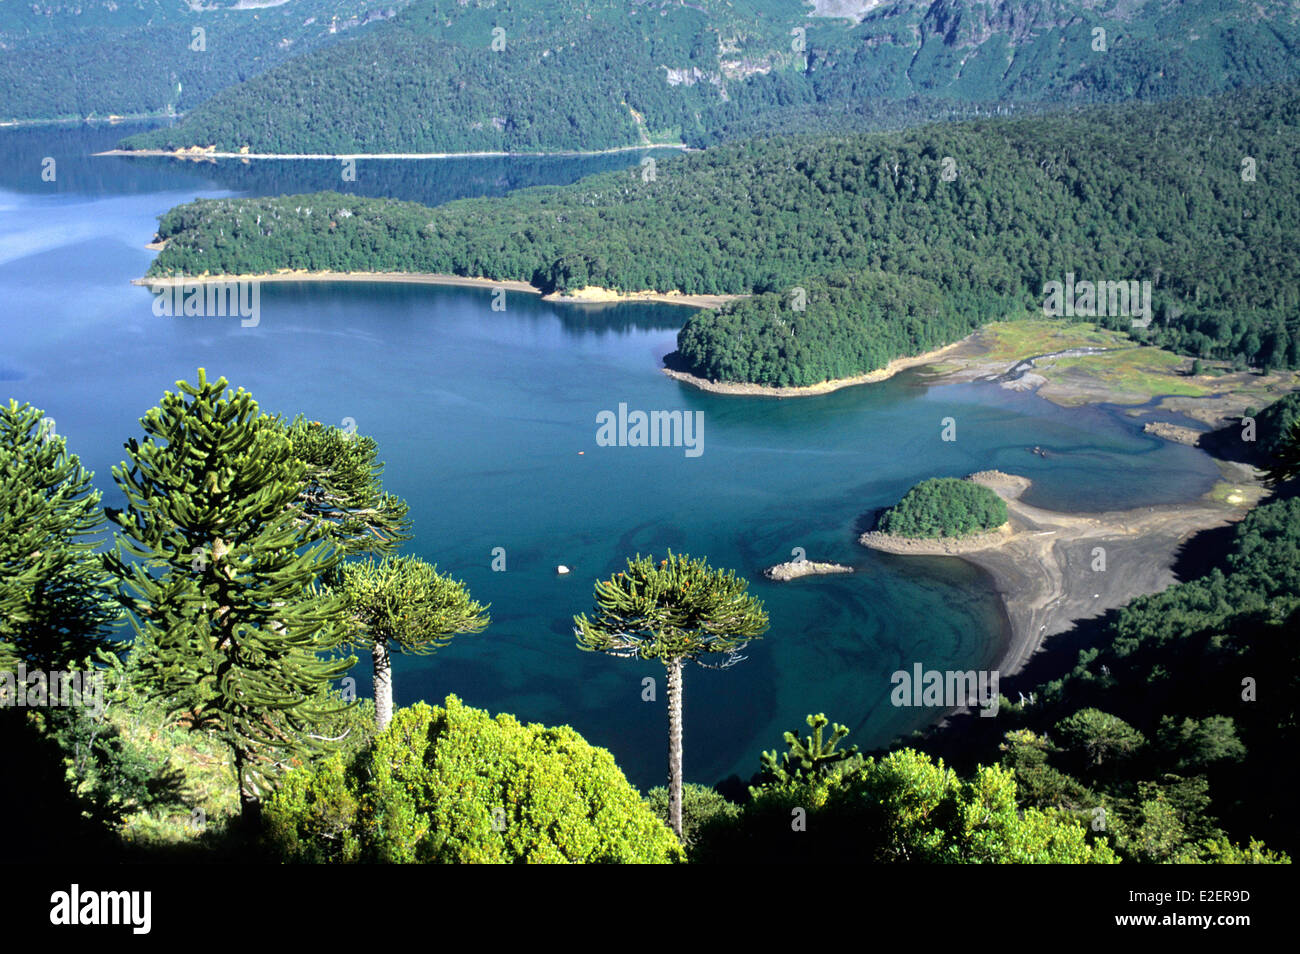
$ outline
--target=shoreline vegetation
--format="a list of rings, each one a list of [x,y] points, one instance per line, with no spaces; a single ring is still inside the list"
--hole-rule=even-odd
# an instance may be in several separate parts
[[[274,283],[281,282],[364,282],[472,287],[507,290],[540,296],[544,301],[568,304],[596,306],[639,302],[678,305],[699,308],[715,308],[740,296],[687,294],[651,291],[623,292],[591,286],[568,292],[545,292],[530,283],[516,280],[501,280],[436,273],[404,272],[349,272],[280,270],[274,273],[260,274],[144,277],[132,280],[132,284],[152,289],[246,281]],[[160,250],[166,242],[153,242],[145,246],[152,250]]]
[[[875,371],[807,386],[783,387],[709,380],[687,372],[677,351],[664,357],[663,373],[693,387],[713,393],[748,396],[815,397],[849,387],[886,381],[904,370],[917,369],[927,386],[982,381],[1019,391],[1030,391],[1061,407],[1097,404],[1142,405],[1131,414],[1173,414],[1219,428],[1242,414],[1247,407],[1266,405],[1300,386],[1300,373],[1281,369],[1263,375],[1251,370],[1231,371],[1227,361],[1202,361],[1213,373],[1192,374],[1193,359],[1167,350],[1137,343],[1118,332],[1087,323],[1035,317],[993,321],[950,344],[916,355],[897,358]],[[1195,446],[1202,432],[1169,421],[1150,421],[1143,431],[1168,440]]]
[[[1248,408],[1265,406],[1300,387],[1300,372],[1277,369],[1264,374],[1250,369],[1232,370],[1229,362],[1205,360],[1202,373],[1195,373],[1194,359],[1167,350],[1134,342],[1122,333],[1088,323],[1036,317],[992,321],[953,343],[913,356],[901,357],[872,372],[808,386],[784,387],[709,380],[687,372],[677,351],[665,356],[662,373],[702,391],[742,396],[815,397],[849,387],[886,381],[904,370],[916,370],[925,386],[981,381],[1017,391],[1029,391],[1061,407],[1100,404],[1128,405],[1130,417],[1173,415],[1217,429],[1237,420]],[[1196,447],[1205,432],[1169,420],[1146,420],[1144,433]]]
[[[171,158],[195,161],[214,161],[220,159],[251,160],[410,160],[470,158],[571,158],[656,150],[695,151],[688,144],[679,142],[659,143],[650,142],[591,150],[555,150],[528,152],[500,150],[482,151],[407,153],[264,153],[219,151],[214,147],[189,146],[176,149],[127,149],[117,148],[94,153],[94,157],[136,157]]]
[[[879,369],[850,377],[830,380],[807,386],[772,386],[741,382],[714,381],[692,374],[680,367],[680,353],[674,352],[664,357],[665,366],[660,370],[666,375],[698,389],[712,393],[743,396],[808,397],[826,394],[852,386],[882,382],[904,370],[931,364],[951,354],[975,336],[971,335],[959,341],[918,355],[895,358]]]
[[[1289,89],[1238,93],[1171,111],[1151,105],[1101,108],[1083,115],[992,119],[892,133],[739,141],[668,161],[655,177],[614,169],[566,185],[431,205],[328,191],[277,197],[195,199],[161,215],[156,236],[167,240],[149,274],[236,275],[296,270],[496,275],[568,294],[588,287],[750,297],[691,316],[677,336],[678,370],[712,382],[741,382],[784,390],[741,393],[814,394],[879,379],[890,362],[955,342],[991,321],[1045,313],[1040,297],[1063,276],[1071,291],[1063,315],[1098,318],[1134,347],[1153,344],[1192,358],[1233,364],[1234,368],[1300,369],[1300,341],[1287,312],[1297,202],[1279,183],[1289,182],[1286,147],[1298,93]],[[1185,176],[1186,155],[1164,147],[1137,156],[1127,147],[1136,128],[1145,142],[1196,142],[1195,162],[1217,170],[1235,169],[1242,154],[1263,150],[1283,161],[1247,191],[1251,215],[1220,208],[1217,179]],[[1159,285],[1131,302],[1131,281],[1106,279],[1114,260],[1162,261]],[[949,187],[938,158],[958,150],[981,175],[977,184]],[[1171,178],[1185,185],[1191,220],[1158,199]],[[1269,282],[1258,277],[1249,249],[1272,248],[1280,270]],[[807,209],[818,209],[818,241],[786,241]],[[1023,210],[1023,221],[1009,234],[989,211],[1003,206]],[[1153,235],[1192,233],[1198,240],[1171,252]],[[226,144],[232,155],[298,154],[282,150]],[[1081,156],[1062,147],[1085,132],[1097,146]],[[1063,362],[1090,356],[1068,348],[1037,356]],[[1053,236],[1047,248],[1026,247],[1015,235]],[[1205,260],[1220,262],[1213,285],[1203,282]],[[1226,132],[1218,121],[1225,109],[1242,118]],[[217,155],[205,146],[184,155]]]
[[[967,479],[993,490],[1007,503],[1009,522],[996,530],[961,538],[906,538],[873,531],[862,534],[857,542],[870,549],[901,556],[949,556],[961,558],[991,574],[1011,628],[1008,643],[996,667],[1005,678],[1018,673],[1049,637],[1070,630],[1076,622],[1125,605],[1137,597],[1161,591],[1177,581],[1172,569],[1178,549],[1192,534],[1239,521],[1268,494],[1252,467],[1216,460],[1234,492],[1224,495],[1213,491],[1192,502],[1119,511],[1070,513],[1050,511],[1022,502],[1021,497],[1032,484],[1027,478],[992,470],[971,474]]]

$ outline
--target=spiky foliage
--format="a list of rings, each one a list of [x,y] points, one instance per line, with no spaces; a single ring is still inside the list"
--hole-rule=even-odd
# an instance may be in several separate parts
[[[682,663],[687,660],[724,669],[742,660],[741,651],[768,628],[768,619],[761,602],[747,593],[747,582],[728,570],[714,570],[704,560],[670,553],[660,561],[640,556],[628,560],[626,570],[596,584],[594,617],[574,616],[578,647],[584,650],[663,661],[667,669],[667,694],[669,725],[669,821],[680,839],[683,835],[682,812]],[[716,664],[704,661],[721,657]]]
[[[830,721],[823,713],[814,715],[810,714],[805,719],[812,732],[806,740],[800,737],[799,730],[785,732],[783,737],[790,749],[778,761],[776,750],[761,753],[762,768],[779,784],[806,780],[826,773],[835,765],[853,757],[859,752],[856,744],[846,749],[837,750],[835,746],[849,734],[849,728],[837,723],[833,724],[831,737],[827,740],[823,738],[823,731]]]
[[[304,418],[301,414],[285,427],[294,453],[306,467],[306,480],[298,498],[307,517],[324,520],[338,542],[348,554],[386,555],[400,543],[411,538],[408,505],[401,498],[383,491],[381,481],[384,465],[377,460],[378,444],[373,438]]]
[[[1275,486],[1300,475],[1300,419],[1291,423],[1285,436],[1278,442],[1272,459],[1265,469],[1267,482]]]
[[[189,727],[213,732],[231,750],[245,819],[256,818],[259,799],[278,765],[315,747],[310,730],[332,713],[326,686],[356,661],[322,658],[321,653],[341,642],[336,629],[337,601],[313,593],[314,580],[338,560],[319,521],[302,522],[298,501],[306,471],[279,422],[262,413],[247,391],[228,391],[225,378],[210,383],[200,368],[197,384],[181,382],[141,419],[146,438],[127,442],[128,460],[112,471],[127,500],[126,510],[108,512],[120,529],[117,548],[106,560],[118,579],[138,638],[137,660],[140,682],[147,692],[186,714]]]
[[[370,650],[373,662],[377,729],[382,730],[391,718],[393,707],[390,649],[417,655],[429,655],[446,646],[455,635],[481,633],[490,621],[486,606],[474,601],[463,583],[439,574],[435,566],[415,557],[389,557],[379,561],[369,560],[343,563],[329,575],[328,588],[340,596],[344,610],[345,630],[349,646]]]
[[[648,556],[629,559],[625,570],[595,584],[595,607],[592,619],[583,614],[574,618],[579,649],[665,661],[689,659],[708,666],[703,658],[722,657],[715,665],[723,669],[744,659],[738,654],[769,627],[761,602],[747,594],[748,583],[729,570],[713,570],[705,560],[670,553],[659,562]]]
[[[0,670],[12,670],[20,663],[46,671],[84,668],[99,649],[115,648],[105,640],[109,625],[120,616],[100,559],[93,554],[99,542],[96,536],[105,526],[98,493],[76,455],[68,453],[65,438],[56,434],[41,410],[11,400],[0,408]]]

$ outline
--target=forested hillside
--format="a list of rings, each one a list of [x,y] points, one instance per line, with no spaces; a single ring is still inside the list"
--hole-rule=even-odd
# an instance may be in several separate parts
[[[1300,201],[1293,184],[1300,179],[1300,100],[1294,87],[1158,106],[1107,107],[1028,119],[991,119],[891,133],[734,143],[656,164],[500,198],[462,201],[439,207],[329,193],[292,197],[199,201],[176,207],[161,218],[159,235],[168,242],[149,274],[260,274],[282,269],[434,272],[528,281],[547,291],[596,285],[615,289],[750,294],[754,297],[691,317],[678,338],[688,367],[707,378],[799,385],[872,370],[890,359],[957,340],[983,321],[1042,308],[1047,281],[1151,281],[1153,322],[1139,331],[1126,314],[1091,319],[1185,353],[1279,367],[1300,367]]]
[[[1199,577],[1137,600],[1113,613],[1080,653],[1073,669],[1037,687],[1031,704],[1008,698],[996,727],[974,721],[950,737],[935,732],[926,748],[959,754],[958,761],[984,761],[1000,750],[1003,763],[1015,771],[1022,806],[1070,811],[1108,833],[1124,859],[1143,863],[1242,860],[1225,842],[1258,840],[1291,854],[1300,842],[1290,796],[1295,784],[1297,657],[1295,628],[1300,619],[1300,499],[1291,496],[1262,504],[1239,524],[1222,565]]]
[[[161,114],[187,111],[223,89],[249,79],[286,60],[348,36],[352,29],[389,19],[411,0],[291,0],[279,3],[256,3],[219,0],[193,4],[178,0],[44,0],[21,2],[0,3],[0,87],[6,92],[0,103],[0,122]]]
[[[891,124],[889,104],[905,102],[912,118],[949,116],[957,104],[1017,104],[1163,99],[1296,79],[1300,65],[1293,53],[1300,38],[1296,9],[1281,0],[1244,5],[1225,0],[1021,0],[1012,4],[979,0],[893,0],[830,5],[774,0],[645,0],[418,0],[394,19],[355,38],[300,57],[212,99],[177,128],[130,137],[132,148],[203,146],[285,153],[596,149],[670,139],[701,145],[744,135],[828,127],[845,131]]]

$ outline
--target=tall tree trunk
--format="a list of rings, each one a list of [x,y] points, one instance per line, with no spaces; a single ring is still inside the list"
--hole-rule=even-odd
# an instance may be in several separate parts
[[[261,812],[260,799],[247,775],[251,760],[250,754],[241,748],[236,748],[234,752],[234,766],[239,794],[241,815],[239,820],[247,836],[254,836],[260,828]]]
[[[252,838],[257,836],[261,823],[261,807],[260,797],[250,778],[250,770],[256,757],[254,748],[245,741],[237,741],[233,747],[233,762],[240,803],[240,821],[245,837]],[[232,647],[236,646],[236,620],[233,607],[224,601],[216,606],[216,621],[219,631],[217,648],[226,652],[228,658]],[[213,539],[211,555],[214,570],[228,581],[233,581],[235,574],[233,568],[223,562],[231,547],[221,537]]]
[[[667,661],[668,678],[669,752],[669,807],[670,823],[678,838],[682,838],[682,742],[683,734],[682,673],[682,658],[674,658]]]
[[[378,731],[383,731],[391,720],[393,711],[393,692],[392,688],[391,659],[386,638],[375,638],[372,651],[374,695],[376,710],[376,725]]]

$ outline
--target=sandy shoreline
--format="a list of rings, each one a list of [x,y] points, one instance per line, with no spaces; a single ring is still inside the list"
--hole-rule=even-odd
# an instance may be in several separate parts
[[[516,280],[502,280],[437,273],[403,272],[347,272],[286,270],[260,274],[144,277],[132,280],[132,284],[151,288],[156,288],[244,281],[263,283],[292,282],[365,282],[419,284],[489,288],[539,295],[546,301],[569,304],[598,306],[640,302],[679,305],[698,308],[714,308],[738,296],[690,295],[673,292],[664,293],[651,291],[625,292],[589,287],[574,293],[544,293],[530,283]],[[148,247],[156,250],[163,246],[159,243],[151,243]]]
[[[667,143],[663,144],[641,144],[597,150],[546,151],[542,152],[481,151],[425,153],[356,153],[334,154],[284,154],[218,151],[201,147],[190,147],[174,150],[150,149],[146,150],[112,149],[92,154],[97,157],[160,157],[200,161],[222,159],[257,160],[387,160],[481,158],[532,158],[597,156],[662,149],[690,150],[685,143]]]
[[[938,349],[915,356],[895,358],[883,368],[848,378],[834,379],[808,386],[767,386],[758,384],[712,381],[672,367],[665,367],[660,370],[668,376],[704,391],[721,394],[749,396],[798,397],[823,395],[848,387],[884,381],[906,369],[930,364],[968,343],[973,335]],[[674,357],[675,353],[665,357],[666,361]]]
[[[995,471],[980,472],[968,478],[994,490],[1006,501],[1010,519],[1005,527],[967,540],[911,540],[871,532],[858,538],[863,546],[900,555],[956,556],[989,572],[1004,604],[1011,630],[1009,644],[997,667],[1003,678],[1020,671],[1048,637],[1071,629],[1076,620],[1092,618],[1142,595],[1159,592],[1178,580],[1171,570],[1179,548],[1193,533],[1239,521],[1265,492],[1243,465],[1220,464],[1228,474],[1254,489],[1233,506],[1205,496],[1189,503],[1096,513],[1057,513],[1026,504],[1019,499],[1031,484],[1028,479]],[[1094,569],[1102,555],[1096,549],[1104,550],[1104,569]]]

